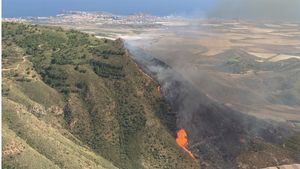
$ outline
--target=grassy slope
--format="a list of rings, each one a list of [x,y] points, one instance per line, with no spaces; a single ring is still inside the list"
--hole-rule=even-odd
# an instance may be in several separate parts
[[[11,145],[18,146],[22,142],[22,152],[4,155],[4,166],[22,168],[81,168],[85,167],[96,168],[115,168],[109,161],[119,168],[199,168],[196,162],[177,146],[174,138],[156,115],[159,112],[168,112],[168,107],[159,93],[156,89],[157,84],[143,74],[127,54],[120,41],[101,40],[73,30],[65,31],[60,28],[10,23],[3,23],[3,77],[3,117],[4,149]]]

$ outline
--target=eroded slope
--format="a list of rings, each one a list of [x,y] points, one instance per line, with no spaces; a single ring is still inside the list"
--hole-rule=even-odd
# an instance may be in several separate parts
[[[19,168],[38,168],[42,167],[51,168],[157,168],[199,168],[197,162],[177,146],[174,137],[158,117],[157,114],[170,111],[168,106],[156,88],[157,84],[150,78],[144,75],[130,58],[124,48],[121,40],[113,41],[101,39],[72,30],[67,31],[56,27],[44,27],[32,25],[9,23],[3,23],[3,76],[3,121],[4,145],[3,150],[8,150],[13,146],[13,150],[21,149],[13,153],[4,154],[3,158],[5,167],[13,166]]]

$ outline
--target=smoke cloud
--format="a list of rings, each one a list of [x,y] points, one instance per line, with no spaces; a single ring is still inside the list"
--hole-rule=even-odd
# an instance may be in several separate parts
[[[285,126],[280,126],[274,123],[268,121],[264,121],[237,111],[230,108],[221,103],[216,102],[207,97],[204,93],[200,91],[193,85],[185,79],[183,75],[178,72],[164,62],[159,60],[149,53],[135,45],[134,42],[129,44],[127,40],[126,48],[131,52],[132,56],[143,69],[146,73],[151,75],[158,81],[161,86],[163,94],[172,108],[172,112],[176,117],[176,125],[178,129],[183,128],[189,133],[188,137],[189,143],[187,147],[183,146],[184,149],[193,157],[195,155],[203,161],[209,162],[212,166],[212,168],[235,168],[233,162],[235,158],[251,144],[252,138],[261,137],[272,142],[281,143],[282,139],[291,134]],[[183,140],[183,143],[178,143],[185,145],[187,140]],[[184,137],[187,135],[183,133]]]
[[[300,22],[300,0],[219,0],[216,4],[207,14],[208,17],[227,18],[253,19],[254,20],[264,20],[285,21],[295,21]]]

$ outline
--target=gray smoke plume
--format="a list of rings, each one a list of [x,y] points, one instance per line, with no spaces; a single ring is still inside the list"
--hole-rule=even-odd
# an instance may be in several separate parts
[[[186,129],[189,134],[189,147],[192,152],[203,161],[207,161],[211,164],[213,168],[235,168],[234,159],[251,144],[253,138],[260,137],[275,143],[280,143],[285,136],[292,134],[283,126],[278,126],[271,122],[261,120],[232,109],[221,103],[216,102],[207,97],[204,93],[195,88],[191,83],[184,78],[184,76],[165,63],[155,57],[141,48],[128,43],[126,45],[133,57],[143,70],[157,80],[161,86],[163,94],[171,106],[174,116],[176,116],[176,122],[177,130],[181,128]]]
[[[217,3],[207,14],[208,17],[227,18],[232,18],[249,19],[260,20],[283,21],[295,21],[300,22],[300,0],[218,0]]]

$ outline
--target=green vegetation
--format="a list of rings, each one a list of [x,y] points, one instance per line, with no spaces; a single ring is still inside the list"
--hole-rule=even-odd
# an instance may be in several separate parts
[[[7,150],[3,157],[3,168],[121,168],[125,169],[156,168],[199,168],[198,162],[189,157],[185,152],[176,145],[175,139],[166,127],[164,119],[157,116],[169,112],[169,107],[156,89],[157,84],[142,73],[127,54],[120,39],[115,41],[104,39],[98,39],[90,35],[73,30],[63,30],[62,28],[12,23],[3,23],[3,100],[3,150]]]

